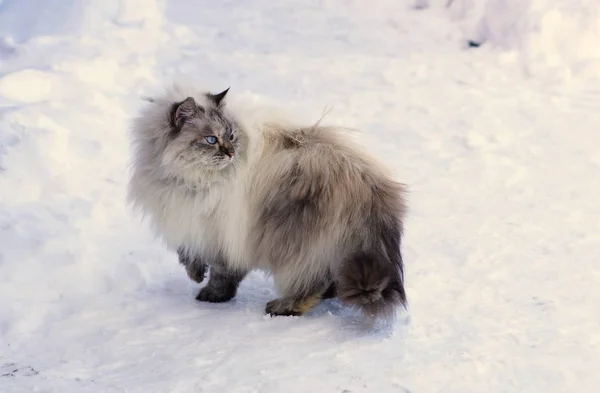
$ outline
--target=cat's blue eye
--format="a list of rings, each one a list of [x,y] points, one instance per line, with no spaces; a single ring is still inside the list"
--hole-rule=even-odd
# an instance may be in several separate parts
[[[213,145],[217,143],[217,137],[213,136],[206,136],[205,139],[209,144]]]

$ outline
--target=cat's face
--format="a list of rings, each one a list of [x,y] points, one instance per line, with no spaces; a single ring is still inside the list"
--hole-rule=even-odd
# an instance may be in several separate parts
[[[167,166],[170,171],[179,176],[189,177],[207,170],[217,171],[222,170],[235,163],[243,146],[243,136],[237,124],[223,112],[222,101],[227,91],[216,95],[207,94],[207,105],[199,106],[191,96],[180,103],[174,104],[171,111],[169,140],[163,155],[163,165]]]

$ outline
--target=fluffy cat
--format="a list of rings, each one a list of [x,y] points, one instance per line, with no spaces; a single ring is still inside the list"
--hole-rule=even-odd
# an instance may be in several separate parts
[[[133,123],[133,147],[132,174],[128,188],[129,201],[147,216],[156,232],[178,255],[190,278],[200,284],[210,266],[209,281],[196,298],[201,301],[224,302],[234,298],[240,282],[250,270],[259,269],[272,274],[281,297],[267,303],[266,312],[272,315],[302,315],[324,298],[334,297],[374,318],[393,315],[398,306],[406,306],[401,249],[402,222],[405,210],[402,185],[393,181],[376,160],[363,152],[342,129],[319,126],[299,126],[273,115],[254,123],[225,105],[227,91],[213,94],[190,88],[172,87],[158,97],[152,98]]]

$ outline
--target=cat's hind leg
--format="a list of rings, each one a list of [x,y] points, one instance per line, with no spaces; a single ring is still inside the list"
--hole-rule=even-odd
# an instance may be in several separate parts
[[[329,293],[331,283],[318,283],[309,290],[298,292],[289,291],[280,298],[270,301],[266,305],[265,313],[275,316],[299,316],[305,314],[317,305],[327,295],[331,296]]]

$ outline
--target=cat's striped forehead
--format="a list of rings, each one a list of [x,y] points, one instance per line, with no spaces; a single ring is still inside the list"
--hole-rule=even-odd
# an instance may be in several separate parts
[[[213,134],[228,135],[234,132],[236,127],[232,120],[227,118],[221,110],[212,107],[206,108],[198,107],[198,115],[194,118],[190,120],[190,124],[194,126],[203,134],[209,135]]]

